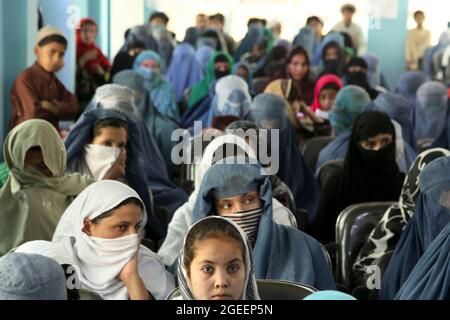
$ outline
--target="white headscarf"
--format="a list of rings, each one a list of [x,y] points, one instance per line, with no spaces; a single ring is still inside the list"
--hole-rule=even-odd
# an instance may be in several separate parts
[[[140,116],[139,111],[135,104],[135,94],[133,90],[125,86],[120,85],[116,84],[108,84],[97,88],[96,92],[93,99],[95,105],[96,104],[100,103],[104,109],[113,109],[118,110],[123,112],[130,118],[134,120]]]
[[[52,242],[62,245],[76,271],[83,288],[98,293],[103,299],[124,300],[129,298],[127,289],[117,277],[123,268],[135,255],[139,246],[138,271],[147,289],[156,299],[165,299],[174,287],[173,278],[168,274],[156,255],[148,249],[139,245],[139,234],[113,239],[102,239],[88,236],[83,230],[85,218],[94,219],[118,206],[122,202],[130,198],[135,198],[142,202],[139,196],[133,189],[122,183],[110,180],[104,180],[93,184],[84,190],[72,203],[64,213],[57,227]],[[142,219],[140,234],[146,225],[147,217],[144,209]]]
[[[254,151],[249,144],[247,144],[245,140],[236,135],[232,135],[228,134],[228,135],[221,136],[215,139],[208,145],[203,154],[202,160],[196,169],[196,174],[194,183],[196,191],[200,187],[203,177],[208,169],[213,165],[214,156],[217,150],[224,145],[228,144],[232,144],[237,145],[240,149],[245,151],[245,152],[249,158],[257,159],[256,155]],[[194,199],[195,202],[196,195]]]
[[[250,108],[252,103],[248,85],[246,81],[240,77],[235,75],[231,75],[221,78],[217,83],[215,89],[217,100],[217,109],[218,115],[234,115],[243,118]]]
[[[47,241],[43,241],[40,240],[28,242],[20,246],[14,250],[14,252],[30,254],[38,254],[53,259],[62,265],[72,265],[72,260],[68,256],[62,245]]]

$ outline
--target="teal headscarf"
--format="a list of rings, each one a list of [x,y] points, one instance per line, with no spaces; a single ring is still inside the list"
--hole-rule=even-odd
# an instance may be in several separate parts
[[[165,66],[160,56],[155,51],[144,51],[138,55],[134,62],[133,67],[134,70],[142,75],[145,79],[145,86],[150,96],[151,101],[158,110],[163,114],[178,120],[180,116],[176,101],[175,93],[171,84],[164,79],[162,75],[165,73]],[[147,60],[151,60],[156,62],[159,66],[159,70],[151,70],[141,67],[141,63]]]
[[[352,128],[354,122],[358,115],[361,113],[371,100],[367,92],[360,87],[353,85],[348,85],[340,90],[336,98],[334,106],[330,114],[329,121],[337,136]]]
[[[128,87],[134,91],[135,103],[141,113],[142,117],[150,131],[152,135],[155,139],[167,166],[171,168],[172,164],[171,157],[171,153],[173,148],[178,142],[172,142],[170,138],[174,130],[178,129],[179,127],[175,121],[161,113],[155,107],[150,98],[146,93],[145,82],[145,78],[137,72],[132,70],[124,70],[114,76],[113,81],[116,84],[123,85]]]

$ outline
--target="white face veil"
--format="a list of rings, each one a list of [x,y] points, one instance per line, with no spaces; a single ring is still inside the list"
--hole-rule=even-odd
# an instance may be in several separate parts
[[[53,241],[63,246],[76,269],[78,278],[84,288],[97,293],[105,299],[127,299],[127,289],[117,277],[123,268],[135,255],[139,247],[139,235],[137,234],[115,239],[102,239],[88,236],[83,230],[85,218],[92,220],[115,208],[124,201],[130,198],[135,198],[143,204],[136,192],[125,184],[110,180],[105,180],[93,184],[84,190],[72,203],[64,213],[57,227],[53,237]],[[139,232],[143,231],[147,218],[145,210],[143,210],[141,226]]]

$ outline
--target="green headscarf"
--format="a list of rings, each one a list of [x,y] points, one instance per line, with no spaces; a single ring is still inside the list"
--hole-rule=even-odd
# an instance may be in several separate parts
[[[66,149],[56,129],[48,121],[34,119],[27,121],[15,127],[7,136],[3,149],[5,161],[9,168],[11,173],[2,189],[0,189],[0,256],[5,254],[10,250],[25,242],[35,240],[51,240],[57,224],[61,216],[72,200],[94,180],[79,174],[66,174]],[[40,147],[44,161],[53,176],[48,177],[25,164],[25,158],[27,151],[34,147]]]
[[[218,56],[225,56],[228,61],[230,65],[230,75],[231,73],[231,69],[234,63],[234,59],[227,53],[220,51],[216,51],[211,57],[208,62],[208,65],[206,75],[204,79],[192,88],[189,96],[188,107],[190,108],[200,101],[209,94],[210,86],[215,79],[215,69],[214,71],[215,61]]]

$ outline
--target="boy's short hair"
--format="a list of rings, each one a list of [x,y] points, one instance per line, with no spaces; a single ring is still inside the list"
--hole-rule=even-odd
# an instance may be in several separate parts
[[[317,16],[311,16],[307,18],[306,25],[309,25],[310,23],[315,22],[323,25],[324,24],[322,20]]]
[[[341,8],[341,12],[348,11],[351,13],[355,13],[356,11],[356,9],[354,5],[350,4],[344,4]]]
[[[416,11],[415,11],[413,15],[413,16],[416,20],[417,16],[421,15],[424,16],[425,16],[424,12],[420,10]]]
[[[154,19],[158,19],[158,18],[163,20],[164,24],[166,24],[167,25],[169,21],[169,17],[163,12],[155,12],[152,14],[151,15],[149,19],[149,22],[153,21]]]
[[[218,13],[215,15],[215,19],[221,23],[221,24],[225,24],[225,16],[223,14],[219,13]]]
[[[58,35],[52,35],[50,36],[49,36],[40,41],[38,44],[39,47],[42,47],[51,43],[56,43],[54,42],[64,45],[67,49],[68,43],[65,37]]]
[[[56,42],[62,44],[63,44],[66,48],[68,44],[67,40],[62,31],[56,28],[47,26],[39,30],[36,38],[36,42],[37,46],[42,47],[50,43]]]

